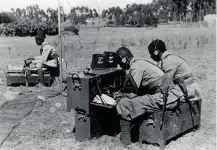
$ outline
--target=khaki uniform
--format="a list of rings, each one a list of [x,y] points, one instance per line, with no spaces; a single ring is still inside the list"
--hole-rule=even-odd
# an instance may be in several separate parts
[[[157,91],[156,92],[149,94],[142,95],[131,99],[127,98],[122,98],[116,106],[116,108],[118,113],[123,119],[130,120],[134,119],[139,116],[143,114],[147,111],[154,111],[160,109],[160,108],[163,104],[163,95],[161,92]],[[129,72],[132,76],[138,88],[139,87],[147,87],[154,82],[160,78],[164,75],[164,73],[161,69],[147,61],[142,59],[133,59],[130,63],[130,68]],[[169,92],[167,104],[174,104],[177,100],[183,96],[183,94],[178,86],[173,86],[175,87],[171,88]],[[148,91],[144,91],[144,93],[148,93],[149,88],[143,88],[147,90]]]
[[[160,68],[166,73],[168,73],[173,69],[178,66],[179,66],[176,73],[175,72],[174,80],[178,79],[179,78],[183,78],[188,92],[188,95],[191,101],[197,100],[201,99],[201,93],[199,88],[193,76],[190,68],[188,64],[181,58],[173,54],[166,51],[165,51],[161,57],[161,62],[159,65]]]
[[[57,56],[56,51],[53,46],[52,46],[47,42],[43,42],[41,46],[42,52],[43,53],[39,56],[37,56],[36,55],[35,60],[32,61],[33,65],[34,63],[38,69],[42,67],[43,65],[51,67],[57,67],[58,65],[57,59],[55,57]]]

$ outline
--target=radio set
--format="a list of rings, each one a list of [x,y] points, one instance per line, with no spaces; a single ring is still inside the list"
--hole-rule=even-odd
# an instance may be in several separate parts
[[[114,52],[109,52],[107,51],[102,54],[93,54],[92,58],[91,69],[97,70],[109,68],[117,68],[119,59],[118,55]]]

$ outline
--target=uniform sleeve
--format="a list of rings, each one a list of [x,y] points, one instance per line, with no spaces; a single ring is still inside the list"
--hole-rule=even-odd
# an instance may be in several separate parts
[[[143,71],[138,67],[140,66],[136,67],[133,67],[131,68],[129,73],[131,74],[137,86],[137,88],[139,88],[142,80],[143,75]]]
[[[167,73],[173,70],[174,66],[174,65],[170,60],[166,59],[161,63],[161,68],[165,74],[166,73]]]
[[[175,74],[177,70],[179,65],[181,65],[179,64],[181,63],[177,64],[173,61],[169,59],[165,59],[162,63],[161,68],[165,74],[166,74],[172,79],[173,79]]]
[[[43,50],[41,58],[43,62],[46,62],[51,51],[52,51],[53,47],[49,45],[47,45],[43,47]]]

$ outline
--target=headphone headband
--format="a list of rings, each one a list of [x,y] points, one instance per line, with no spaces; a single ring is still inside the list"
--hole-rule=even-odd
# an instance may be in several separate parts
[[[157,45],[159,41],[159,39],[157,39],[157,41],[155,43],[155,52],[157,49]]]

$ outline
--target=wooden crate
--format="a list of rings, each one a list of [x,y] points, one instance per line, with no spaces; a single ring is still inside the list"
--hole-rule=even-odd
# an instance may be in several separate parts
[[[180,109],[180,113],[173,112],[166,110],[162,129],[160,131],[160,123],[162,116],[162,110],[157,111],[151,114],[154,118],[154,123],[150,123],[148,120],[147,116],[145,116],[141,119],[142,121],[139,128],[139,137],[138,137],[140,142],[144,142],[161,145],[160,146],[162,150],[165,148],[166,143],[167,143],[171,140],[180,136],[193,129],[197,129],[200,125],[201,119],[201,101],[203,100],[193,101],[193,107],[194,107],[196,111],[196,115],[192,113],[192,118],[190,112],[189,105],[190,104],[186,103],[181,104]]]
[[[39,83],[40,79],[38,74],[30,74],[29,76],[25,77],[26,76],[22,73],[12,73],[8,72],[6,76],[7,82],[7,86],[20,85],[26,85],[26,79],[29,85],[34,85]],[[44,78],[45,84],[46,86],[50,86],[51,84],[51,77],[49,73],[45,73],[47,74],[44,74]]]

